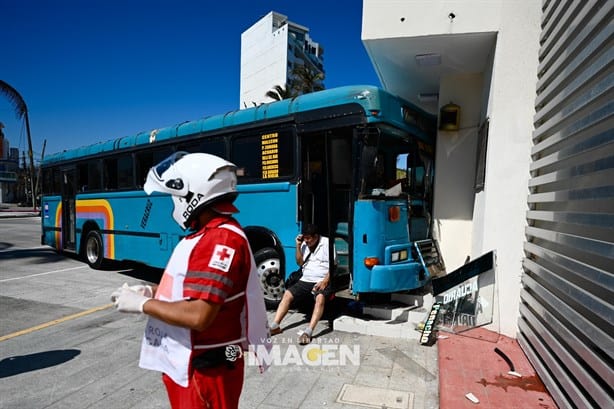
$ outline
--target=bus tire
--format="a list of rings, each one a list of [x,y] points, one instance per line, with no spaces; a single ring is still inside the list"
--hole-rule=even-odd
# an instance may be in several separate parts
[[[96,230],[92,230],[87,234],[84,249],[84,256],[85,260],[90,267],[95,269],[99,269],[102,267],[104,260],[104,246],[101,234]]]
[[[283,273],[281,270],[281,258],[277,250],[267,247],[255,252],[254,257],[258,272],[261,287],[263,291],[265,304],[268,309],[276,309],[283,296],[285,289]]]

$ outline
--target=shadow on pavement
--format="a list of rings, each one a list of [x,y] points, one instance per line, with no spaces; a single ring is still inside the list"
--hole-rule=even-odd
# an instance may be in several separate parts
[[[0,260],[7,259],[12,259],[33,258],[37,260],[35,262],[40,264],[57,262],[64,260],[64,255],[59,254],[50,248],[21,249],[9,250],[3,250],[11,247],[4,243],[0,242],[0,252]]]
[[[115,270],[116,269],[123,270],[118,273],[137,280],[146,281],[151,283],[158,284],[162,276],[164,270],[137,263],[127,262],[117,263]]]
[[[6,358],[0,361],[0,378],[4,378],[20,374],[50,367],[64,363],[74,358],[82,352],[76,349],[68,349],[66,350],[57,350],[42,352],[26,355]]]

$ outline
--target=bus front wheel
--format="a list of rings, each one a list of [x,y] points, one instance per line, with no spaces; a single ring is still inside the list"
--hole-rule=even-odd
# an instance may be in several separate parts
[[[282,274],[280,262],[281,259],[279,254],[274,248],[265,248],[255,252],[254,257],[258,272],[261,287],[263,291],[264,295],[265,304],[268,309],[275,309],[281,300],[285,290],[284,281]]]
[[[85,259],[89,266],[95,269],[101,269],[104,259],[104,247],[102,238],[100,233],[96,230],[91,230],[88,234],[86,238],[84,256],[85,254]]]

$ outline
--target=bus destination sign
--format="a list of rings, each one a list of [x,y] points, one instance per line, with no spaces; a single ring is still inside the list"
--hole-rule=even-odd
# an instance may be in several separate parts
[[[278,132],[261,135],[261,152],[262,174],[262,179],[275,178],[279,177],[279,145]]]

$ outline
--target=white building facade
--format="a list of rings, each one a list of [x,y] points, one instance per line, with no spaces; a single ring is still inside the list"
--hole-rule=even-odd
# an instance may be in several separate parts
[[[612,406],[614,342],[614,132],[614,35],[614,1],[500,0],[363,0],[362,40],[384,88],[436,113],[450,101],[461,107],[459,131],[438,131],[436,150],[433,226],[449,271],[489,251],[496,251],[496,290],[494,322],[487,328],[517,339],[559,407],[603,408]]]
[[[540,6],[538,0],[509,1],[413,1],[409,2],[364,0],[362,39],[385,88],[434,113],[442,106],[451,102],[460,106],[460,128],[457,132],[439,131],[436,143],[434,202],[434,235],[438,239],[448,272],[462,265],[468,257],[472,259],[492,250],[496,250],[497,264],[498,300],[491,329],[512,337],[516,337],[524,235],[526,217],[533,110],[537,77]],[[475,188],[479,133],[481,127],[488,131],[486,158],[480,165],[484,167],[483,188]]]
[[[240,100],[240,109],[247,108],[274,101],[265,94],[278,85],[284,87],[291,82],[293,69],[296,65],[300,64],[317,73],[323,73],[323,50],[321,46],[310,38],[308,28],[292,22],[284,15],[272,11],[241,34]]]

